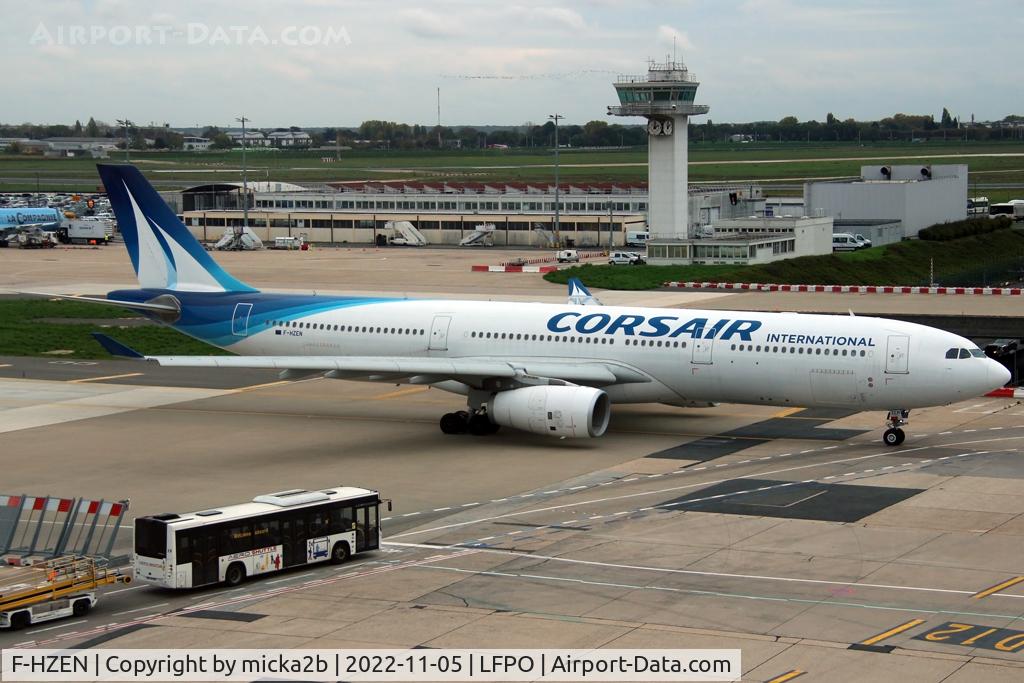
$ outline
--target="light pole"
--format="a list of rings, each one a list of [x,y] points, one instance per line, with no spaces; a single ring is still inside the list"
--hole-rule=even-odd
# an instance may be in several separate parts
[[[244,115],[235,119],[242,124],[242,162],[243,184],[243,220],[242,233],[248,225],[248,202],[247,179],[246,150],[246,124],[249,120]]]
[[[126,162],[130,162],[129,151],[129,127],[136,125],[128,119],[126,118],[116,120],[117,124],[124,127],[125,135],[125,158]]]
[[[554,230],[556,238],[560,244],[560,205],[559,152],[558,125],[560,119],[565,117],[557,113],[548,116],[548,118],[554,121],[554,135],[555,151],[554,155],[555,173],[555,193]]]

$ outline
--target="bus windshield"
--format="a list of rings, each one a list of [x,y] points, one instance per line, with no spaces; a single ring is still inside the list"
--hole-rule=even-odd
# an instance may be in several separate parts
[[[165,522],[150,518],[136,518],[134,534],[135,542],[135,553],[140,556],[159,559],[164,559],[166,555],[167,537],[167,530]]]

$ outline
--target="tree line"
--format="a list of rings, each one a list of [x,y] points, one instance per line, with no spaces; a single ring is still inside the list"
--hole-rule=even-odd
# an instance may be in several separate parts
[[[1010,114],[1000,121],[985,125],[964,124],[944,108],[938,120],[932,115],[898,114],[875,121],[858,121],[852,118],[841,119],[829,112],[823,121],[800,121],[793,115],[778,120],[741,123],[716,123],[712,120],[694,121],[690,127],[690,143],[733,142],[864,142],[958,139],[976,141],[1024,139],[1024,116]],[[552,120],[541,124],[526,122],[518,126],[458,127],[411,124],[380,120],[368,120],[355,127],[330,127],[308,130],[314,147],[344,146],[403,150],[424,149],[478,149],[498,147],[551,149],[555,145],[556,129]],[[647,144],[647,132],[642,124],[627,125],[598,120],[582,124],[560,124],[557,133],[559,146],[577,148],[641,147]],[[91,116],[85,124],[77,119],[72,125],[0,124],[0,137],[39,139],[54,137],[104,137],[117,139],[122,147],[126,132],[122,126],[94,120]],[[146,149],[150,139],[155,149],[182,149],[185,135],[166,124],[132,125],[126,131],[131,149]],[[208,125],[200,135],[211,140],[213,149],[228,149],[234,144],[225,129]],[[303,130],[294,127],[259,129],[272,131]]]

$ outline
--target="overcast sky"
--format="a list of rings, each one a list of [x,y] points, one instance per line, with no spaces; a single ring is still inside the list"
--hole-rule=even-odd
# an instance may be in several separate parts
[[[437,119],[436,87],[441,89],[441,119],[445,125],[541,123],[549,113],[561,112],[571,124],[605,118],[606,105],[614,103],[613,74],[643,72],[649,56],[661,60],[674,49],[701,81],[697,102],[710,105],[714,122],[776,120],[788,115],[823,121],[828,111],[840,118],[875,119],[897,112],[939,115],[944,105],[956,116],[986,120],[1024,112],[1019,77],[1024,19],[1020,0],[847,1],[781,0],[714,1],[710,0],[435,0],[431,2],[388,1],[276,0],[147,2],[143,0],[43,1],[0,0],[0,53],[3,69],[0,121],[57,123],[129,117],[137,123],[166,122],[180,126],[230,123],[243,112],[257,126],[356,125],[367,118],[433,125]]]

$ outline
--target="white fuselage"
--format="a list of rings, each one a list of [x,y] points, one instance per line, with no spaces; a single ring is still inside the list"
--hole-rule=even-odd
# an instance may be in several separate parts
[[[921,325],[879,318],[830,315],[439,300],[398,300],[335,308],[251,328],[229,349],[243,355],[282,356],[387,356],[449,358],[483,357],[510,361],[539,360],[583,364],[592,362],[629,368],[651,380],[602,386],[614,403],[658,402],[682,405],[692,402],[730,402],[787,406],[824,406],[860,409],[903,409],[946,404],[978,395],[1001,384],[1007,373],[999,364],[981,355],[975,344],[959,336]]]

